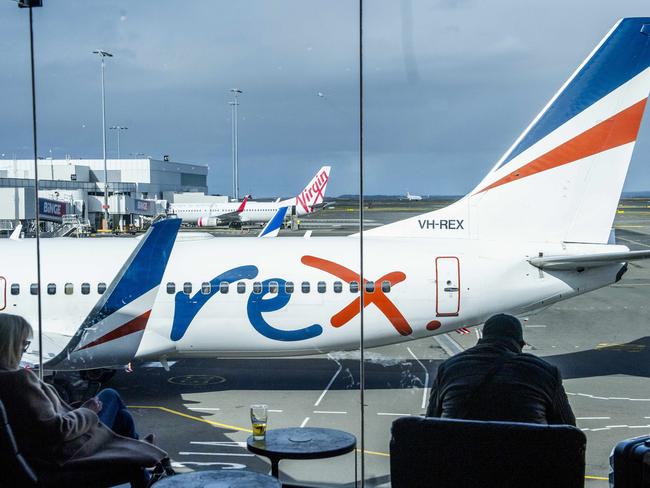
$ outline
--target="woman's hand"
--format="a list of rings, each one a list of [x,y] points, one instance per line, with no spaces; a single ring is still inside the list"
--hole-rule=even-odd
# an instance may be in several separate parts
[[[96,397],[92,397],[82,404],[81,407],[83,407],[87,408],[96,413],[99,413],[102,409],[102,402]]]

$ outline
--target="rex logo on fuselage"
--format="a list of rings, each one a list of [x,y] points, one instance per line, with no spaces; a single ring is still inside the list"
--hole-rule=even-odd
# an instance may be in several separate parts
[[[293,330],[286,330],[275,328],[265,320],[263,313],[277,311],[283,308],[289,303],[292,294],[286,291],[286,281],[281,278],[270,278],[261,282],[259,291],[253,290],[247,298],[246,312],[249,323],[260,334],[272,340],[289,342],[306,340],[322,335],[323,329],[319,323]],[[220,284],[225,282],[230,284],[242,280],[251,280],[257,278],[259,269],[251,264],[230,269],[212,279],[207,294],[203,288],[191,296],[183,291],[176,292],[174,313],[170,337],[171,341],[178,341],[182,339],[196,316],[206,303],[215,295],[220,292]],[[401,335],[410,335],[412,330],[406,319],[379,286],[372,292],[366,291],[367,280],[363,281],[364,307],[373,304],[382,312]],[[349,283],[360,280],[359,275],[353,271],[335,262],[312,256],[303,256],[301,261],[304,265],[319,269]],[[359,314],[361,301],[358,295],[352,302],[331,317],[330,324],[336,328],[343,326]],[[403,272],[395,271],[380,277],[377,283],[387,281],[392,286],[405,280],[406,276]],[[273,289],[270,283],[275,283]]]

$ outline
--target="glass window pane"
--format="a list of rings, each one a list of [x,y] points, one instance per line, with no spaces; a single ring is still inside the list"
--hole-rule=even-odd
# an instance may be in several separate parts
[[[47,286],[47,293],[48,295],[52,295],[56,294],[56,285],[52,283],[49,283]]]
[[[375,285],[374,281],[367,281],[365,286],[366,290],[366,292],[371,293],[373,293],[375,290]]]
[[[274,281],[270,281],[272,282],[269,282],[269,292],[272,293],[277,293],[278,291],[278,282]]]
[[[350,281],[349,288],[351,293],[358,293],[359,291],[359,283],[356,281],[352,281],[351,283]]]
[[[188,295],[192,293],[192,283],[188,282],[185,282],[183,285],[183,292]]]
[[[318,293],[325,293],[326,291],[326,283],[323,281],[319,281],[317,284],[317,289]]]
[[[260,282],[254,282],[253,285],[253,293],[258,294],[260,294],[262,291],[262,286]]]
[[[84,295],[88,295],[90,292],[90,284],[88,283],[82,283],[81,288],[81,293]]]
[[[12,284],[11,287],[11,295],[19,295],[20,291],[20,285],[18,284]]]
[[[37,295],[38,293],[38,284],[34,283],[30,285],[30,294],[33,295]]]
[[[244,294],[246,291],[246,286],[245,282],[238,282],[237,285],[237,293],[242,294]]]
[[[335,281],[333,284],[333,289],[334,293],[341,293],[343,288],[342,282],[340,281]]]
[[[168,282],[166,286],[166,292],[169,294],[174,294],[176,290],[176,287],[174,282]]]
[[[64,293],[67,295],[72,295],[74,290],[74,287],[72,283],[66,283],[64,286]]]
[[[221,294],[227,294],[229,291],[229,283],[227,282],[221,282],[220,285],[219,290]]]
[[[285,284],[284,288],[286,293],[291,294],[294,292],[294,283],[290,281],[286,281]]]
[[[389,281],[385,280],[386,281],[382,281],[382,286],[381,284],[382,292],[387,293],[389,293],[391,289],[391,285]]]
[[[301,287],[302,293],[309,293],[310,291],[310,283],[305,281],[306,282],[302,282]]]
[[[211,283],[209,282],[203,282],[201,286],[201,293],[205,295],[209,295],[211,292]]]
[[[97,286],[97,293],[101,295],[105,292],[107,287],[106,283],[100,282]]]

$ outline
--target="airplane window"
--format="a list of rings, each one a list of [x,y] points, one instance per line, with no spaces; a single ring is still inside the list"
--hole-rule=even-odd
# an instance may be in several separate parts
[[[11,295],[19,295],[20,291],[20,287],[19,284],[12,284],[11,287]]]
[[[239,282],[237,285],[237,293],[242,294],[246,292],[246,284],[243,282]]]
[[[305,281],[306,282],[302,282],[301,287],[302,293],[309,293],[310,291],[310,283]]]
[[[342,291],[342,282],[340,281],[335,281],[333,284],[333,289],[334,293],[341,293]]]
[[[74,287],[72,283],[66,283],[64,286],[64,293],[67,295],[72,295],[74,290]]]
[[[326,284],[324,281],[320,281],[317,283],[317,287],[318,293],[325,293],[326,291]]]
[[[260,282],[254,282],[253,285],[253,293],[258,294],[262,292],[262,286]]]
[[[205,295],[209,295],[211,292],[211,283],[209,282],[203,282],[201,286],[201,293]]]
[[[183,285],[183,292],[188,295],[192,293],[192,283],[188,282],[185,282]]]
[[[383,280],[381,286],[382,292],[386,293],[390,292],[391,288],[391,285],[389,281],[385,280],[384,282]]]
[[[97,293],[101,295],[105,292],[107,287],[106,283],[100,282],[97,286]]]
[[[291,294],[294,292],[294,283],[290,281],[286,281],[288,282],[285,282],[284,289],[286,293]]]
[[[173,282],[168,282],[166,286],[166,290],[168,294],[174,294],[176,290],[175,283]]]
[[[272,282],[269,282],[269,292],[272,293],[278,293],[279,285],[278,287],[278,282],[274,281],[270,281]]]
[[[33,295],[37,295],[38,293],[38,284],[35,283],[30,285],[30,294]]]
[[[47,285],[47,294],[52,295],[54,295],[56,292],[56,285],[52,283],[51,283]]]
[[[221,294],[227,294],[229,291],[229,283],[227,282],[221,282],[220,285],[219,290]]]
[[[365,285],[366,292],[371,293],[373,293],[375,290],[375,285],[374,281],[367,281]]]
[[[81,286],[81,293],[84,295],[88,295],[90,292],[90,284],[88,283],[82,283]]]
[[[358,293],[359,291],[359,284],[357,281],[354,281],[350,282],[350,292],[353,293]]]

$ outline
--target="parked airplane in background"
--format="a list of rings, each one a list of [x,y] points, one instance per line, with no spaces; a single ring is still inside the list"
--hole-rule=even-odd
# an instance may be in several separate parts
[[[422,200],[422,196],[416,195],[411,195],[407,190],[406,199],[409,201],[420,201]]]
[[[361,292],[365,309],[364,343],[370,347],[430,336],[480,324],[497,311],[523,315],[620,280],[630,260],[650,258],[650,251],[631,251],[625,246],[608,244],[612,224],[650,89],[650,17],[620,20],[474,190],[452,206],[364,232],[364,279],[359,278],[359,240],[354,237],[252,239],[230,238],[173,242],[178,221],[157,222],[145,239],[45,239],[41,241],[43,297],[44,351],[48,369],[83,369],[120,366],[134,359],[165,361],[185,357],[223,357],[288,356],[358,348]],[[36,324],[34,241],[5,241],[0,243],[1,309],[22,315]]]
[[[330,173],[331,166],[323,166],[308,184],[296,197],[283,200],[278,199],[273,202],[254,202],[250,201],[212,204],[184,203],[170,204],[170,213],[174,214],[183,219],[184,223],[194,224],[200,227],[211,227],[219,225],[266,224],[275,214],[278,209],[282,207],[295,208],[295,215],[300,216],[315,212],[324,206],[324,196]]]

